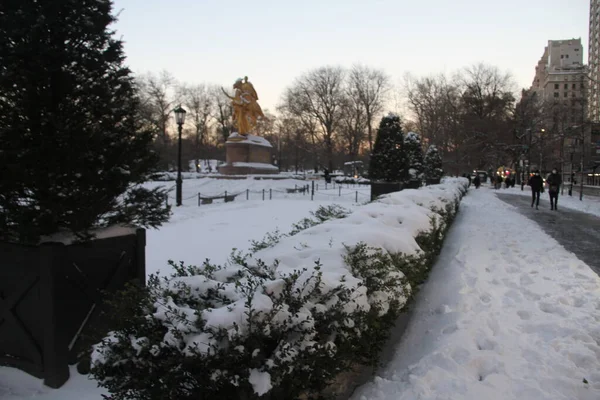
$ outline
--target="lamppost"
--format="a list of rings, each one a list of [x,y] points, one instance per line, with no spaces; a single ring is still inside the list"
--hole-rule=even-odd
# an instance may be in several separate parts
[[[181,173],[182,167],[182,163],[181,158],[182,154],[182,127],[185,121],[186,112],[180,105],[174,110],[176,122],[178,126],[178,170],[176,184],[176,205],[181,207],[182,203],[182,177]]]

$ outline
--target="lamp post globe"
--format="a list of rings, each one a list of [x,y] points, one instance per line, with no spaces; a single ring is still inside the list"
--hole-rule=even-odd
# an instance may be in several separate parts
[[[182,177],[181,173],[182,167],[182,127],[185,121],[186,111],[179,105],[174,111],[175,115],[175,119],[178,126],[178,167],[176,185],[176,206],[182,206]]]

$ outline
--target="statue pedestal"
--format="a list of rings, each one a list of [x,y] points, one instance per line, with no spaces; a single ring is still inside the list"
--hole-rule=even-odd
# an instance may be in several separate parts
[[[272,145],[264,138],[252,135],[243,136],[233,132],[228,139],[226,143],[226,164],[219,166],[218,171],[224,175],[239,175],[262,174],[279,174],[278,167],[271,164],[272,156]]]

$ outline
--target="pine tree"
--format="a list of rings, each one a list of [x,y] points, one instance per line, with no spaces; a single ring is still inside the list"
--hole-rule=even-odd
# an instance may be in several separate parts
[[[406,159],[403,148],[403,135],[401,125],[400,117],[394,114],[390,114],[382,118],[378,130],[371,157],[369,169],[369,176],[372,181],[399,182],[405,182],[407,174],[407,168]]]
[[[423,153],[420,136],[414,132],[409,132],[404,139],[404,149],[407,159],[409,169],[408,172],[408,179],[413,182],[417,182],[417,187],[420,186],[420,183],[423,178],[424,165],[423,164]]]
[[[442,159],[436,146],[434,145],[430,145],[425,155],[424,162],[424,172],[427,182],[432,183],[439,182],[443,174],[442,165]]]
[[[142,131],[137,116],[139,106],[131,72],[125,67],[122,42],[113,38],[114,32],[107,28],[114,20],[111,0],[83,0],[23,1],[5,0],[0,8],[0,135],[0,239],[35,243],[40,236],[62,231],[71,231],[82,237],[92,228],[117,223],[128,223],[156,227],[169,218],[170,210],[164,207],[164,192],[160,190],[147,190],[140,186],[157,163],[157,157],[150,149],[152,138],[150,132]]]

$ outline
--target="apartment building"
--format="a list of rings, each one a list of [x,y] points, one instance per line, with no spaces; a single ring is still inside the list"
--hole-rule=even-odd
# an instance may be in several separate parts
[[[589,23],[588,63],[590,83],[588,111],[589,117],[592,122],[600,122],[600,0],[590,0]]]
[[[589,136],[589,129],[586,134],[581,127],[586,118],[586,113],[588,106],[588,89],[587,68],[583,63],[583,50],[581,38],[574,38],[562,40],[549,40],[542,56],[535,67],[535,75],[530,91],[536,92],[538,97],[543,101],[544,113],[546,117],[537,139],[541,146],[537,167],[544,170],[559,166],[567,180],[580,166],[582,137]]]

